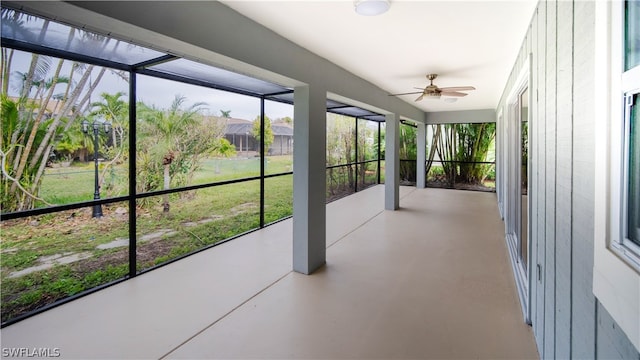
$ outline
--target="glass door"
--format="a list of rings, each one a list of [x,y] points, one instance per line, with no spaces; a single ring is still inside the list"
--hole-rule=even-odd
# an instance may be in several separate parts
[[[521,84],[510,98],[508,118],[506,122],[508,128],[506,132],[508,148],[506,165],[508,169],[508,176],[506,180],[507,197],[504,201],[507,208],[505,220],[507,242],[510,256],[519,293],[525,321],[529,322],[529,241],[529,203],[528,199],[529,177],[529,99],[530,93],[527,80],[523,80]]]
[[[518,253],[519,257],[519,261],[524,271],[525,277],[527,273],[528,255],[528,156],[529,140],[528,121],[529,105],[528,103],[529,91],[526,87],[523,92],[519,95],[519,112],[520,134],[520,182],[520,219]]]

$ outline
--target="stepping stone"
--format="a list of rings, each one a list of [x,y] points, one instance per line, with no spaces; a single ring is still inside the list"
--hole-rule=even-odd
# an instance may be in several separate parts
[[[158,240],[165,236],[172,236],[178,233],[177,231],[170,229],[162,229],[155,232],[141,236],[138,240],[138,242],[146,242],[154,240]],[[129,245],[129,238],[118,238],[108,243],[100,244],[95,248],[102,250],[111,249],[120,247],[124,247]]]
[[[98,245],[96,248],[102,250],[110,249],[127,246],[129,245],[129,239],[127,238],[116,238],[115,240],[108,243]]]
[[[58,254],[47,256],[42,257],[37,260],[41,264],[18,271],[13,272],[9,274],[8,278],[14,278],[26,275],[35,272],[49,269],[57,265],[68,264],[92,257],[92,253],[84,252],[82,253],[70,253]]]
[[[211,222],[216,220],[220,220],[224,218],[224,216],[218,215],[214,215],[214,216],[197,221],[193,222],[188,222],[182,223],[183,226],[188,227],[192,227],[203,224]]]

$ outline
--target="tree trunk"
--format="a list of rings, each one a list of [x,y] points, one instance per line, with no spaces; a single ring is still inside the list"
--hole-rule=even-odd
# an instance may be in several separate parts
[[[20,101],[27,99],[30,92],[34,74],[37,67],[37,63],[39,58],[39,54],[32,54],[30,66],[28,71],[23,80],[22,88],[20,94]],[[20,147],[17,152],[13,160],[13,168],[17,169],[21,166],[24,147]],[[31,114],[26,115],[23,108],[20,115],[20,116],[24,117],[25,122],[22,128],[27,129],[31,120]],[[10,190],[11,194],[15,192],[17,188],[17,184],[14,182],[11,186]],[[18,181],[20,181],[21,175],[21,171],[13,177]],[[17,136],[15,142],[12,141],[12,144],[22,141],[21,136]],[[28,152],[26,152],[25,161],[28,156]],[[9,79],[5,79],[7,83]],[[20,130],[16,131],[20,133]],[[20,134],[24,136],[24,133]]]
[[[33,53],[32,56],[30,67],[24,79],[24,83],[20,95],[20,99],[24,99],[28,98],[32,83],[34,74],[37,67],[37,63],[39,58],[38,54]]]
[[[2,63],[1,65],[2,71],[2,94],[8,94],[9,81],[11,65],[14,52],[13,49],[2,48],[2,59],[0,59]]]
[[[33,141],[40,125],[44,117],[45,112],[53,94],[56,85],[60,76],[60,72],[65,61],[61,59],[58,63],[58,67],[53,75],[52,81],[46,96],[40,103],[40,109],[33,124],[29,138],[25,147],[24,155],[16,172],[16,179],[20,179],[24,170],[24,166],[25,166],[33,145]],[[31,185],[31,192],[36,195],[38,194],[34,191],[39,187],[36,185],[40,180],[40,176],[36,174],[36,178]],[[43,159],[41,166],[43,172],[44,170],[44,165],[46,165],[47,159]],[[34,167],[37,163],[32,161],[29,165],[29,167]],[[14,182],[12,190],[15,190],[16,185]]]
[[[24,149],[22,159],[21,159],[14,177],[20,181],[28,160],[31,149],[33,147],[36,134],[39,126],[42,121],[48,102],[53,94],[64,60],[60,60],[53,78],[53,83],[43,103],[40,107],[39,111],[33,123],[31,131]],[[17,185],[14,181],[11,188],[11,192],[16,191]],[[30,166],[34,166],[38,163],[34,163],[32,158]],[[29,86],[26,83],[25,86]]]
[[[172,151],[164,155],[162,163],[164,167],[164,173],[163,175],[164,185],[163,189],[166,190],[170,189],[170,182],[171,178],[170,175],[170,166],[175,157],[175,155]],[[169,213],[170,209],[169,198],[169,194],[163,194],[163,213]]]
[[[170,188],[170,163],[168,163],[164,165],[164,189],[167,190]],[[163,213],[169,213],[170,209],[169,198],[169,194],[164,194],[163,197]]]
[[[69,101],[65,105],[60,113],[56,115],[54,120],[50,126],[35,154],[31,158],[31,163],[36,163],[41,157],[61,122],[63,117],[68,116],[70,117],[69,122],[73,119],[68,115],[72,113],[75,100],[79,97],[87,82],[94,67],[93,65],[90,65],[71,94]],[[78,117],[76,112],[73,118]]]
[[[438,140],[440,136],[441,130],[441,126],[442,125],[438,124],[434,133],[432,136],[432,144],[427,161],[426,169],[426,173],[428,174],[430,170],[433,163],[434,158],[436,151],[439,147]]]

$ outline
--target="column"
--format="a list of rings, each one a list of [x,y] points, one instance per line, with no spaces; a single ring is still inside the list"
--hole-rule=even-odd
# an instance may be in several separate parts
[[[385,147],[385,210],[395,210],[399,209],[399,131],[399,117],[395,114],[387,114],[385,120],[386,124]]]
[[[294,132],[294,172],[293,209],[293,271],[305,274],[310,274],[326,263],[326,120],[326,91],[313,86],[301,86],[294,89],[294,117],[295,121]]]
[[[425,188],[426,184],[426,124],[417,121],[417,142],[416,140],[417,148],[417,169],[416,186],[420,189]]]

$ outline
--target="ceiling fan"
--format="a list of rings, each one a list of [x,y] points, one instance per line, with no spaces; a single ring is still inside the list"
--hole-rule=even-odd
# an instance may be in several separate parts
[[[394,96],[414,94],[420,94],[420,96],[414,100],[419,101],[426,97],[426,98],[431,99],[440,99],[441,96],[456,97],[463,97],[469,95],[460,91],[466,91],[475,90],[475,87],[471,86],[446,87],[440,88],[433,84],[433,80],[437,77],[437,74],[428,74],[426,79],[430,80],[430,84],[424,88],[415,88],[422,91],[395,94],[391,94],[388,96]]]

